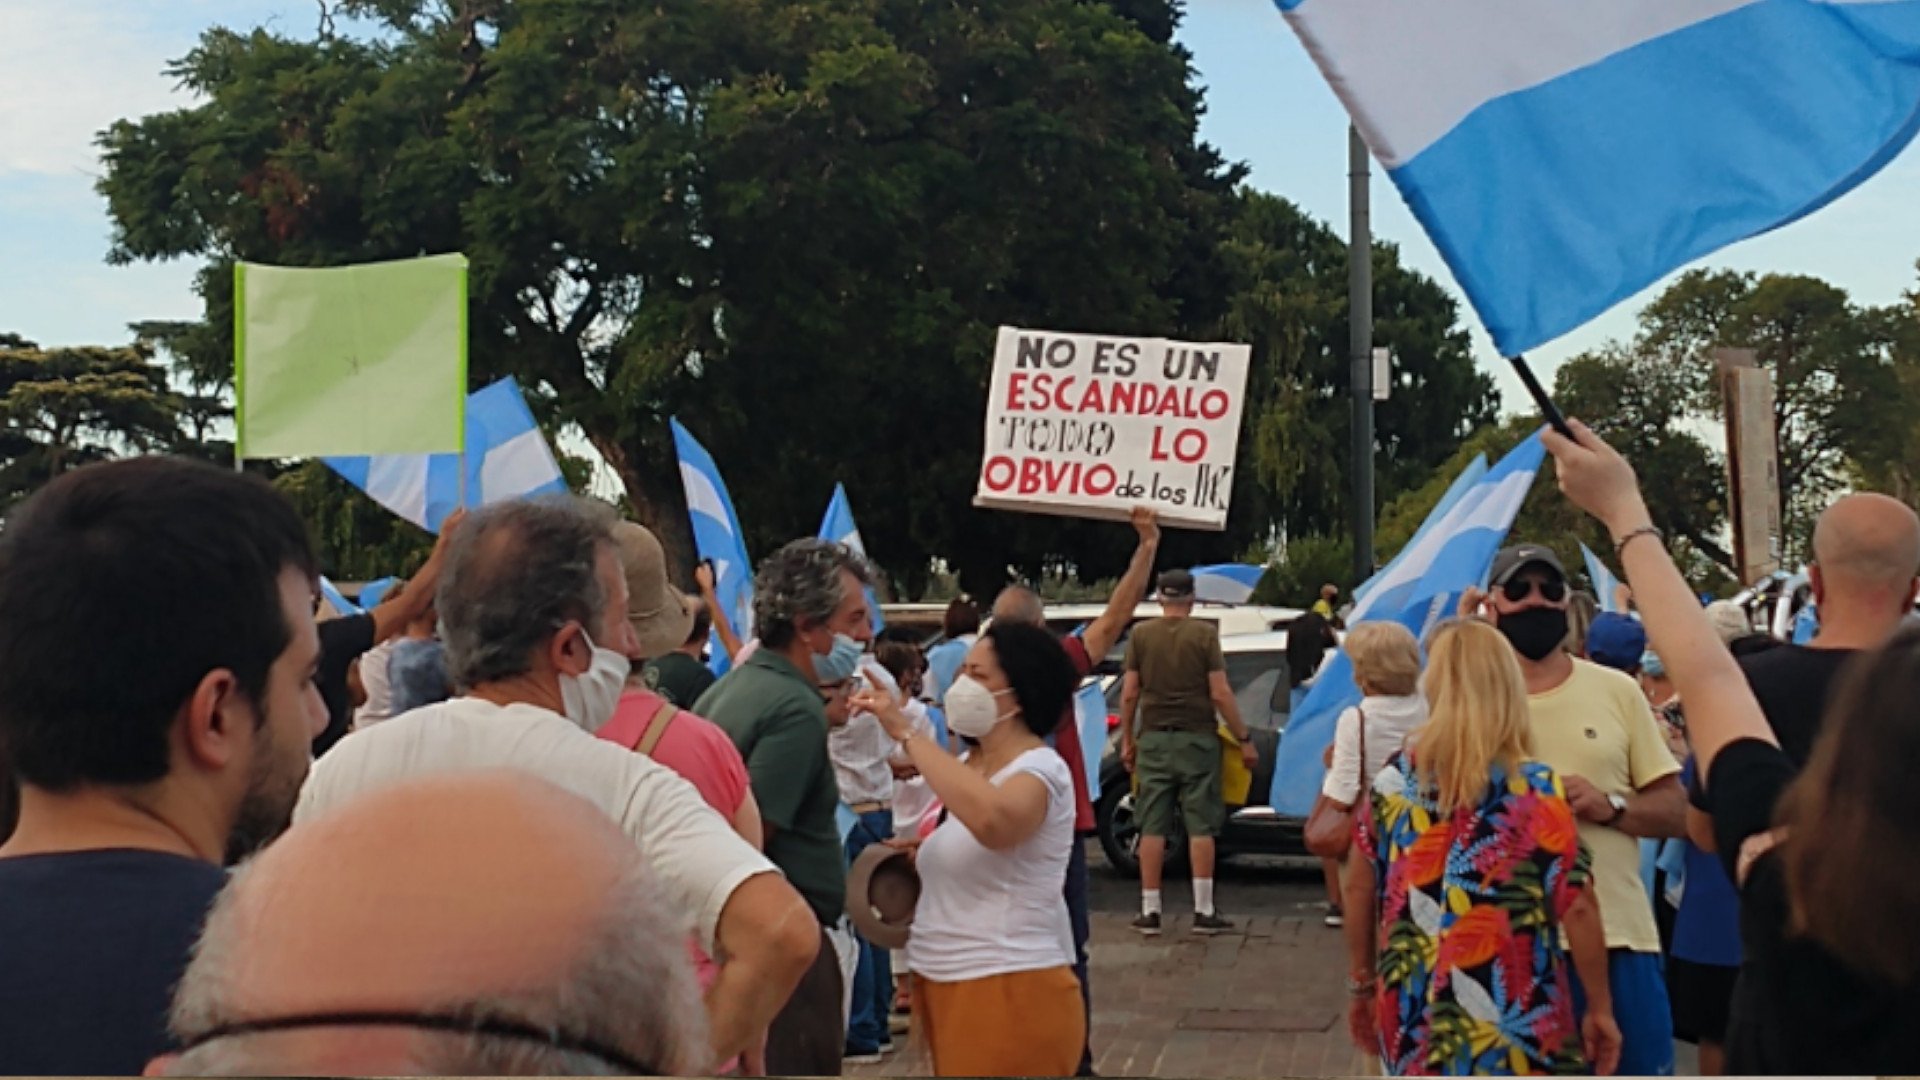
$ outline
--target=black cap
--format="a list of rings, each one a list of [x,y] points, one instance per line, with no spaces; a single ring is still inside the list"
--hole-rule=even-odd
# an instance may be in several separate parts
[[[1171,600],[1182,600],[1191,599],[1195,592],[1195,581],[1191,572],[1184,569],[1172,569],[1162,573],[1158,579],[1158,593],[1161,598]]]
[[[1504,548],[1497,553],[1493,561],[1489,585],[1497,587],[1505,584],[1516,576],[1524,568],[1534,565],[1541,565],[1550,569],[1563,581],[1567,580],[1567,574],[1562,563],[1551,549],[1540,545],[1522,544]]]

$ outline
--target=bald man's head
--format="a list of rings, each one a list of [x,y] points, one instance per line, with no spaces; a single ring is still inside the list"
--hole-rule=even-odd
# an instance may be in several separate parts
[[[591,804],[524,773],[496,772],[444,776],[372,794],[332,814],[302,823],[235,875],[220,897],[176,997],[172,1026],[189,1051],[166,1068],[173,1075],[220,1074],[592,1073],[630,1071],[635,1063],[660,1074],[705,1068],[705,1017],[686,952],[688,925],[662,901],[631,841]],[[238,1025],[255,1030],[206,1040],[206,1034]],[[343,1014],[383,1014],[379,1022],[345,1019]]]
[[[1920,574],[1920,516],[1900,501],[1879,494],[1854,494],[1839,499],[1822,514],[1815,528],[1813,582],[1824,628],[1836,618],[1871,618],[1896,621],[1910,609],[1915,593],[1916,576]]]
[[[1033,590],[1024,586],[1015,585],[1004,588],[995,601],[992,612],[994,621],[1043,627],[1045,620],[1044,604],[1039,595]]]

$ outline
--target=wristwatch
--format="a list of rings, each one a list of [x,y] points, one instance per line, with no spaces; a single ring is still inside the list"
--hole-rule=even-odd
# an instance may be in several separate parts
[[[1613,809],[1614,813],[1604,824],[1608,826],[1613,826],[1624,816],[1628,808],[1628,803],[1625,797],[1616,793],[1610,793],[1607,797],[1607,801]]]

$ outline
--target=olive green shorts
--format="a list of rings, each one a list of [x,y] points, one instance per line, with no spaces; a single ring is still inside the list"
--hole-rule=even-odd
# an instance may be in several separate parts
[[[1188,837],[1217,837],[1226,820],[1221,778],[1221,742],[1215,732],[1198,733],[1150,731],[1139,734],[1135,763],[1140,785],[1136,799],[1136,818],[1142,835],[1167,837],[1174,827],[1176,810],[1183,816]]]

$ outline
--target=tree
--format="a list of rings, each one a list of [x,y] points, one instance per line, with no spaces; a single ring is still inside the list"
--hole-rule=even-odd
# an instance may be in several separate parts
[[[1341,531],[1349,516],[1349,400],[1347,246],[1333,231],[1281,197],[1242,191],[1223,252],[1235,286],[1221,332],[1254,347],[1242,436],[1242,477],[1233,497],[1236,518],[1250,511],[1258,535],[1293,538]],[[1497,417],[1499,399],[1490,378],[1475,366],[1455,302],[1437,282],[1402,266],[1392,245],[1374,245],[1375,340],[1395,353],[1393,396],[1377,405],[1377,488],[1387,499],[1426,480],[1468,434]]]
[[[5,418],[5,432],[0,434],[0,511],[10,507],[36,488],[71,468],[132,451],[168,449],[174,444],[176,402],[167,385],[165,373],[144,346],[43,348],[15,333],[0,333],[0,412]]]
[[[848,481],[870,549],[912,582],[930,552],[949,553],[975,588],[1072,553],[1091,573],[1124,559],[1125,538],[1106,525],[968,510],[982,436],[979,406],[994,325],[1016,323],[1103,332],[1179,332],[1213,323],[1221,296],[1212,255],[1235,171],[1195,139],[1200,99],[1186,55],[1168,42],[1176,4],[1009,0],[931,6],[912,0],[668,0],[664,3],[346,0],[337,9],[378,23],[378,40],[212,31],[170,72],[206,100],[194,108],[116,124],[102,136],[116,261],[201,256],[206,328],[184,349],[196,364],[230,355],[232,259],[323,266],[459,249],[471,259],[471,367],[477,381],[512,373],[579,429],[624,480],[637,517],[673,538],[684,530],[665,417],[683,415],[724,463],[755,551],[812,529],[837,477]]]
[[[1555,400],[1566,413],[1582,418],[1632,462],[1638,472],[1654,524],[1671,540],[1681,540],[1728,573],[1736,570],[1732,555],[1718,542],[1727,521],[1726,465],[1694,432],[1686,430],[1690,372],[1685,368],[1614,342],[1566,362],[1556,375]],[[1589,546],[1607,543],[1603,531],[1589,527]]]
[[[1641,313],[1641,335],[1635,349],[1682,370],[1693,408],[1705,416],[1723,416],[1723,405],[1713,373],[1713,348],[1752,348],[1758,363],[1774,373],[1774,418],[1783,514],[1783,549],[1789,563],[1808,557],[1814,520],[1844,485],[1856,453],[1870,453],[1889,401],[1899,400],[1898,382],[1891,360],[1894,325],[1888,313],[1854,305],[1844,290],[1809,276],[1697,270],[1686,273]]]

